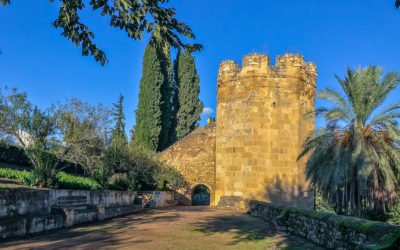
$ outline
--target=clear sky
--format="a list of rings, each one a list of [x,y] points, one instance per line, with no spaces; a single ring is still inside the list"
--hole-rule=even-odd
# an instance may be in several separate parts
[[[216,102],[216,82],[219,63],[224,60],[232,59],[240,63],[242,56],[252,52],[267,53],[274,59],[276,55],[287,53],[299,53],[305,56],[306,61],[316,62],[318,69],[318,89],[336,86],[334,74],[343,75],[347,66],[353,67],[372,65],[381,65],[385,71],[400,70],[400,10],[394,9],[394,0],[268,0],[171,0],[170,4],[176,7],[179,19],[190,25],[197,36],[197,42],[204,44],[204,51],[195,54],[198,70],[201,80],[201,98],[205,105],[215,110]],[[58,100],[75,97],[94,103],[100,102],[109,105],[117,100],[120,93],[125,96],[125,111],[127,119],[127,131],[133,126],[135,117],[134,111],[137,106],[142,57],[147,40],[142,42],[129,39],[126,34],[109,26],[108,19],[88,10],[82,12],[83,20],[95,32],[97,44],[107,53],[109,63],[102,67],[90,57],[82,57],[79,49],[69,41],[60,36],[60,31],[53,28],[50,23],[57,17],[58,3],[50,4],[48,0],[17,0],[6,8],[0,7],[0,86],[15,86],[28,93],[32,102],[43,108]],[[392,101],[399,100],[400,90],[389,97]],[[203,115],[202,124],[208,118]]]

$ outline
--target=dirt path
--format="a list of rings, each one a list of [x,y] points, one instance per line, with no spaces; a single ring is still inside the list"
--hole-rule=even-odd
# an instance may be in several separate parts
[[[176,207],[167,209],[154,210],[93,224],[55,232],[50,234],[34,237],[19,241],[13,241],[0,245],[0,249],[138,249],[142,250],[151,249],[157,250],[176,249],[205,249],[210,250],[233,249],[318,249],[317,247],[299,238],[275,231],[272,227],[258,219],[237,211],[213,209],[205,207]]]

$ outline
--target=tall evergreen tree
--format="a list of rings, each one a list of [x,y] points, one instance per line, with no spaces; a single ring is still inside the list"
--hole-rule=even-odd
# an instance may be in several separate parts
[[[146,48],[143,60],[142,78],[140,83],[139,102],[136,112],[135,139],[135,143],[139,144],[148,149],[155,151],[159,148],[159,140],[162,127],[162,113],[160,107],[161,107],[162,99],[161,89],[166,80],[164,66],[164,53],[154,43],[150,43]]]
[[[127,140],[125,132],[125,116],[123,110],[123,101],[124,97],[120,94],[118,102],[113,104],[113,108],[112,115],[114,119],[115,123],[115,126],[113,130],[112,136],[113,144],[118,143],[120,143],[127,144]]]
[[[172,102],[174,93],[173,88],[172,65],[170,57],[170,49],[169,44],[165,43],[162,45],[160,45],[161,49],[160,58],[162,72],[164,76],[164,80],[161,87],[161,103],[160,107],[161,111],[161,130],[159,140],[159,145],[158,150],[161,151],[167,148],[172,142],[170,137],[171,132],[174,128],[172,127],[174,118]]]
[[[179,99],[178,95],[179,93],[179,88],[174,78],[173,83],[172,95],[171,112],[172,119],[171,122],[171,127],[169,133],[169,137],[170,145],[171,145],[177,141],[176,129],[177,125],[177,114],[179,107]]]
[[[178,140],[183,138],[196,128],[203,108],[203,104],[199,99],[200,88],[199,85],[200,79],[196,69],[195,60],[194,56],[190,52],[189,50],[185,50],[183,53],[179,52],[174,64],[174,71],[175,83],[178,88],[178,109],[176,117],[177,121],[176,130],[176,136]]]

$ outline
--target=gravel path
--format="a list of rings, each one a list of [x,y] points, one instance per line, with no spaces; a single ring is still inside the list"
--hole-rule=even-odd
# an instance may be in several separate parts
[[[172,249],[205,249],[209,250],[234,249],[321,249],[299,238],[275,230],[266,223],[257,218],[250,217],[242,212],[216,209],[205,207],[175,207],[166,209],[150,210],[140,213],[83,226],[62,230],[39,236],[28,238],[24,240],[12,241],[0,245],[0,249],[138,249],[142,250],[153,249],[157,250]]]

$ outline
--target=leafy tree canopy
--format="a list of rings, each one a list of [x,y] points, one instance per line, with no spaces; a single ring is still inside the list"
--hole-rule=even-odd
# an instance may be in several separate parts
[[[176,12],[174,8],[164,6],[170,1],[168,0],[90,0],[88,4],[81,0],[59,0],[61,3],[58,16],[53,23],[53,26],[62,30],[62,35],[78,46],[82,46],[82,55],[86,56],[90,55],[103,66],[107,60],[106,54],[95,44],[94,40],[95,36],[90,30],[88,26],[81,21],[79,12],[90,6],[93,11],[99,10],[101,15],[110,17],[110,26],[126,31],[129,38],[141,40],[144,32],[152,32],[157,40],[165,42],[174,47],[179,48],[187,48],[196,50],[202,47],[198,44],[185,44],[180,37],[181,36],[191,39],[195,39],[195,35],[188,25],[176,19]],[[0,0],[1,4],[4,6],[11,4],[11,0]],[[49,0],[52,4],[55,0]]]

